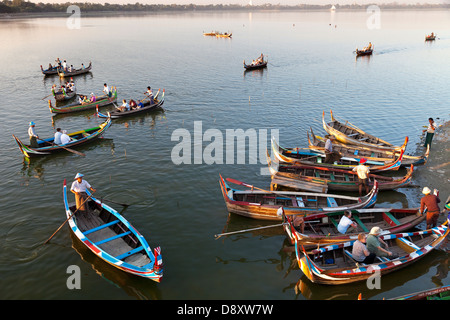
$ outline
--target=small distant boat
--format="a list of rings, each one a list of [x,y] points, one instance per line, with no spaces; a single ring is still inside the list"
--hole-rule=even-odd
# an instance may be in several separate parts
[[[62,114],[70,113],[94,109],[97,107],[101,107],[115,103],[117,100],[117,87],[112,87],[112,93],[111,97],[104,95],[96,97],[96,101],[92,102],[81,103],[78,101],[67,105],[62,107],[54,107],[51,102],[51,100],[48,101],[49,107],[51,113]]]
[[[144,102],[142,107],[132,109],[128,111],[118,111],[118,110],[110,112],[108,115],[100,112],[98,108],[97,109],[97,116],[101,118],[107,118],[109,114],[109,116],[113,119],[121,118],[134,115],[139,114],[160,108],[163,105],[164,101],[165,89],[163,89],[163,93],[161,98],[157,99],[160,92],[160,90],[158,90],[158,91],[154,97],[154,101],[153,105],[149,99]]]
[[[219,33],[216,31],[215,32],[203,33],[204,36],[215,36]]]
[[[268,61],[266,58],[265,60],[263,55],[261,55],[258,59],[254,60],[253,61],[251,64],[246,64],[244,59],[243,63],[244,67],[247,70],[251,70],[262,69],[267,67]]]
[[[76,88],[73,90],[66,90],[65,88],[61,88],[57,91],[54,90],[54,88],[52,88],[52,93],[54,97],[57,102],[66,101],[71,99],[75,97],[76,95]]]
[[[88,67],[82,67],[71,72],[64,72],[64,70],[59,66],[55,66],[44,70],[41,64],[41,67],[40,65],[41,71],[45,76],[55,75],[70,76],[74,76],[87,73],[92,69],[92,65],[90,61]]]
[[[28,158],[33,157],[44,156],[49,155],[66,150],[67,151],[74,151],[70,149],[92,142],[100,137],[111,125],[111,120],[109,117],[105,122],[96,127],[86,129],[74,132],[68,134],[72,141],[66,144],[59,145],[54,143],[54,137],[48,138],[49,139],[38,140],[38,147],[34,148],[29,145],[25,144],[18,138],[14,134],[13,136],[21,151],[24,156]]]
[[[88,73],[91,71],[92,67],[92,63],[90,61],[88,67],[80,67],[82,68],[71,70],[73,71],[63,70],[61,67],[58,71],[59,76],[62,77],[70,77]]]
[[[320,193],[306,192],[278,191],[270,191],[261,189],[255,190],[246,190],[242,191],[231,188],[220,174],[220,184],[222,193],[228,212],[250,218],[262,220],[272,220],[281,221],[284,217],[277,215],[279,207],[283,207],[286,215],[323,213],[332,212],[340,210],[350,210],[355,209],[368,208],[374,205],[376,201],[378,192],[378,185],[375,183],[372,189],[366,196],[358,197]],[[239,181],[232,179],[225,179],[231,182],[238,183]],[[248,186],[246,183],[240,183]]]
[[[432,41],[436,39],[436,35],[434,33],[430,33],[432,34],[426,36],[425,39],[425,41]]]
[[[399,257],[393,258],[377,257],[376,262],[371,264],[357,263],[352,256],[351,252],[355,240],[330,245],[315,249],[308,252],[298,243],[294,236],[295,246],[295,251],[298,264],[303,273],[311,282],[326,285],[342,285],[361,281],[365,281],[374,276],[375,272],[381,277],[385,275],[411,265],[427,255],[434,250],[439,248],[445,239],[449,234],[448,221],[448,217],[446,223],[437,227],[421,231],[407,232],[383,235],[378,236],[385,242],[389,242],[389,250]]]
[[[372,55],[373,51],[373,49],[366,49],[360,50],[356,49],[356,55],[359,56],[365,56]]]
[[[76,212],[76,205],[68,203],[66,180],[64,180],[63,188],[64,206],[70,229],[79,240],[99,258],[120,270],[130,274],[160,282],[163,276],[163,267],[161,251],[160,247],[155,248],[153,251],[143,236],[118,212],[94,197],[87,191],[91,198],[86,205],[91,209],[86,213]]]
[[[217,32],[216,37],[221,38],[230,38],[232,37],[232,33],[222,33],[224,34],[220,33],[218,33]]]

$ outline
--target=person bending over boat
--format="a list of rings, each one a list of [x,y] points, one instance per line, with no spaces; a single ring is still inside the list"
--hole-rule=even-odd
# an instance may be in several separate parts
[[[88,207],[84,202],[87,198],[88,197],[86,191],[88,189],[89,189],[93,192],[97,191],[85,180],[83,180],[83,174],[79,173],[77,173],[71,187],[71,192],[75,194],[76,206],[77,210],[87,213],[88,211]]]
[[[372,264],[374,261],[376,257],[375,253],[370,253],[365,244],[366,242],[366,236],[364,233],[360,233],[359,235],[358,233],[358,238],[359,239],[354,242],[352,252],[352,256],[357,262],[367,264]]]
[[[355,172],[356,172],[358,176],[359,194],[361,197],[362,195],[362,189],[364,185],[366,193],[367,195],[369,192],[368,179],[369,181],[368,176],[370,171],[368,167],[363,164],[367,162],[367,158],[363,158],[359,160],[359,165],[358,165],[351,170]]]
[[[335,161],[339,161],[341,157],[341,155],[339,152],[333,151],[333,146],[332,144],[334,140],[335,142],[335,137],[332,135],[328,135],[325,144],[325,158],[324,162],[327,163],[334,163]]]
[[[29,133],[30,143],[30,147],[34,148],[38,147],[37,139],[39,139],[39,136],[36,134],[35,129],[35,124],[32,120],[29,124],[28,135]]]
[[[425,196],[421,200],[421,205],[419,211],[422,215],[426,206],[427,210],[426,223],[427,224],[426,228],[428,229],[437,226],[437,221],[439,216],[440,210],[439,205],[440,201],[439,196],[439,191],[436,189],[434,189],[434,194],[431,194],[431,190],[427,187],[424,187],[422,192]]]
[[[383,257],[395,258],[398,256],[395,256],[392,252],[387,250],[388,246],[383,240],[378,237],[381,233],[381,229],[378,227],[373,227],[370,232],[366,239],[366,243],[368,251],[375,254],[376,256]]]
[[[350,210],[346,210],[340,221],[337,227],[338,231],[342,234],[344,234],[347,232],[355,230],[357,228],[357,224],[353,221],[351,219],[351,212]]]

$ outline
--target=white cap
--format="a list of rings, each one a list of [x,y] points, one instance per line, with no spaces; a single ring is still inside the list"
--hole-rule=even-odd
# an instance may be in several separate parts
[[[428,187],[424,187],[422,191],[422,193],[426,195],[431,193],[431,191]]]

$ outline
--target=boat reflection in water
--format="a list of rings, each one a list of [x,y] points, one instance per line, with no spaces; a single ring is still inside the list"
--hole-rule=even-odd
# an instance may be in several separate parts
[[[118,269],[110,265],[99,258],[83,245],[77,237],[71,231],[70,234],[72,241],[72,246],[82,259],[91,265],[93,269],[98,274],[109,282],[120,288],[131,297],[141,300],[158,300],[162,299],[161,292],[157,284],[153,281],[129,274]]]

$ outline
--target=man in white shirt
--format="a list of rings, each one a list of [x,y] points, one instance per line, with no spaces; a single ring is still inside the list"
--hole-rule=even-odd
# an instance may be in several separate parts
[[[111,93],[109,88],[107,84],[105,82],[104,86],[103,91],[105,94],[106,95],[109,97],[111,97]]]
[[[369,184],[368,180],[369,174],[370,171],[368,167],[363,164],[367,162],[367,159],[363,158],[359,160],[359,165],[353,168],[353,171],[357,173],[358,177],[359,191],[359,195],[362,196],[362,188],[364,185],[366,193],[366,194],[369,193],[369,188],[368,184]]]
[[[63,130],[60,138],[61,140],[61,144],[66,144],[72,141],[72,139],[67,135],[67,131],[65,130]]]
[[[88,206],[84,203],[87,198],[87,195],[86,190],[89,189],[93,192],[97,191],[85,180],[83,180],[83,174],[79,173],[77,173],[71,187],[71,192],[75,194],[76,206],[77,210],[80,211],[84,212],[88,212]]]
[[[353,229],[351,228],[357,228],[357,224],[350,219],[351,217],[351,211],[346,211],[340,220],[340,221],[337,228],[340,233],[343,234],[344,234],[348,231],[352,231]]]
[[[61,128],[57,128],[54,136],[54,144],[58,144],[57,145],[61,144],[61,134],[62,136]]]

